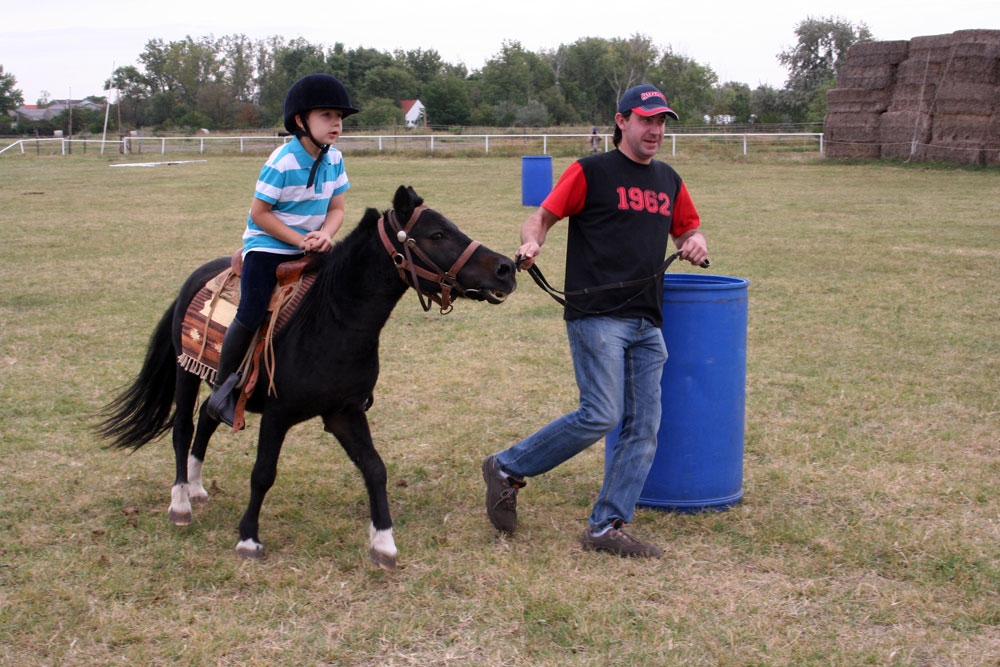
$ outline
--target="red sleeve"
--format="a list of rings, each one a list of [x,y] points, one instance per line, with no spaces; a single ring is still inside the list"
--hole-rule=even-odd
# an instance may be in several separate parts
[[[700,217],[690,196],[685,184],[682,182],[676,198],[674,204],[672,215],[672,226],[671,235],[676,238],[700,226]]]
[[[580,213],[584,205],[587,193],[587,183],[583,171],[578,162],[573,162],[563,173],[552,190],[540,205],[560,219]]]

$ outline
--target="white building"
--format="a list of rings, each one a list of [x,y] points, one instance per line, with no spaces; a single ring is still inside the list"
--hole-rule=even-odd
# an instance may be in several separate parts
[[[400,104],[402,109],[407,127],[414,127],[418,125],[426,125],[425,106],[418,100],[402,100]]]

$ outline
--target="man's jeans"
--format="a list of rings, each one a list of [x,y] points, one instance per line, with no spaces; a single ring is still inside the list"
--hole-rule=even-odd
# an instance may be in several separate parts
[[[496,456],[496,464],[503,471],[518,478],[538,476],[554,468],[604,437],[621,422],[622,430],[612,450],[607,451],[605,479],[590,518],[591,528],[600,530],[617,518],[629,523],[655,454],[661,414],[661,376],[667,353],[661,329],[643,319],[622,319],[610,317],[587,317],[566,322],[576,379],[580,394],[578,409],[555,420],[532,435]]]

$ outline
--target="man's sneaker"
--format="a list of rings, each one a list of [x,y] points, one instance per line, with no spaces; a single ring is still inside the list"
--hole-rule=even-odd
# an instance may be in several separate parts
[[[620,519],[615,519],[613,523],[606,531],[599,535],[594,535],[589,527],[584,531],[581,541],[584,551],[605,551],[625,557],[637,557],[662,558],[662,550],[652,544],[642,542],[632,536],[622,529],[624,522]]]
[[[517,516],[516,511],[518,490],[525,486],[525,482],[506,475],[495,467],[495,456],[491,455],[483,461],[482,468],[483,476],[487,486],[486,495],[486,510],[489,518],[494,527],[506,533],[513,533],[517,524]]]

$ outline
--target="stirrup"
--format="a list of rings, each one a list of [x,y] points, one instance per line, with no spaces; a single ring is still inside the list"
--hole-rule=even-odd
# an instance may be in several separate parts
[[[235,417],[236,398],[235,393],[236,386],[240,378],[239,374],[235,372],[229,375],[222,384],[217,386],[209,397],[206,406],[206,413],[213,418],[232,427]]]

